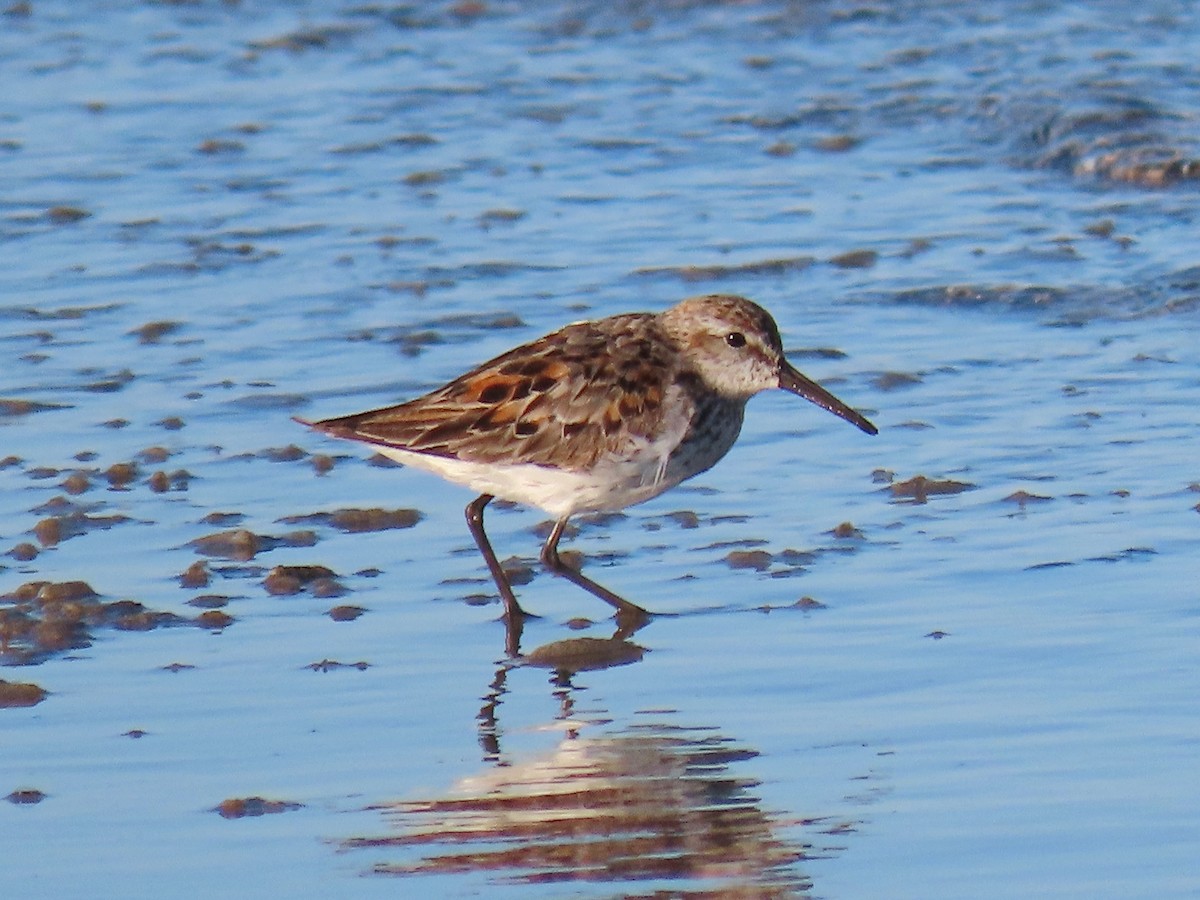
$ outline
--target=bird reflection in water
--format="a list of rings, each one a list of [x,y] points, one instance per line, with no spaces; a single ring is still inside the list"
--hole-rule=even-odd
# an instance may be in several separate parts
[[[672,725],[669,713],[644,713],[638,723],[615,729],[600,712],[577,713],[572,679],[576,672],[637,662],[644,650],[619,635],[607,640],[583,638],[555,642],[500,665],[479,716],[480,739],[489,768],[461,780],[446,797],[383,805],[397,833],[345,840],[344,850],[388,848],[406,858],[374,865],[375,874],[401,876],[483,873],[508,883],[621,882],[625,893],[636,884],[661,897],[662,881],[669,881],[671,896],[708,897],[796,897],[812,888],[795,864],[811,855],[811,846],[795,843],[781,833],[785,823],[764,811],[752,791],[758,783],[733,771],[736,765],[759,755],[711,729]],[[561,707],[555,724],[564,735],[553,750],[526,759],[504,757],[497,719],[512,668],[535,665],[552,671],[552,685]],[[791,820],[789,826],[815,823]]]

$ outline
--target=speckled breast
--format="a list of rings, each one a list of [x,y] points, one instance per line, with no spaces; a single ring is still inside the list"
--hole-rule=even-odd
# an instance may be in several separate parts
[[[733,400],[710,394],[701,394],[695,398],[695,410],[690,424],[679,446],[671,455],[666,472],[666,480],[671,483],[678,483],[709,469],[726,454],[738,438],[744,419],[745,402]]]

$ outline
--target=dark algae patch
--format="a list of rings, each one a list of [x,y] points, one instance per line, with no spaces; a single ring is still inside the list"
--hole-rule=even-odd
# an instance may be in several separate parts
[[[379,508],[360,509],[345,508],[330,512],[322,512],[284,517],[278,521],[284,524],[318,524],[330,526],[346,533],[359,533],[411,528],[421,520],[421,513],[417,510],[404,508],[391,510]]]
[[[540,646],[521,659],[525,664],[562,673],[573,673],[599,670],[626,665],[640,661],[646,653],[645,648],[623,639],[617,638],[606,639],[582,637],[556,641]]]
[[[303,804],[297,802],[266,799],[262,797],[248,797],[244,798],[230,798],[223,801],[213,810],[225,819],[235,819],[276,814],[303,808]]]
[[[42,791],[37,789],[26,789],[16,789],[3,798],[13,805],[24,806],[40,804],[48,795]]]
[[[186,589],[194,589],[207,587],[211,581],[211,575],[207,563],[202,560],[198,560],[193,563],[178,576],[180,586]]]
[[[264,580],[263,585],[268,593],[274,595],[294,595],[306,590],[318,597],[336,597],[346,593],[347,589],[336,580],[336,573],[327,567],[320,565],[281,565],[272,568]]]
[[[950,479],[931,479],[920,474],[908,480],[891,484],[889,489],[892,497],[900,501],[905,501],[917,504],[925,504],[931,496],[953,495],[972,489],[975,485]]]
[[[760,276],[776,276],[803,271],[813,264],[814,260],[809,256],[767,259],[735,264],[694,264],[638,269],[636,275],[670,275],[690,283]]]
[[[725,561],[728,566],[733,569],[752,569],[756,571],[765,571],[772,565],[773,557],[767,550],[734,550],[727,555]]]
[[[44,700],[47,694],[45,690],[36,684],[12,682],[0,679],[0,708],[29,707],[36,705]]]
[[[0,597],[0,662],[25,665],[40,662],[52,656],[91,646],[98,630],[148,631],[163,627],[188,626],[209,628],[222,627],[230,622],[218,623],[212,616],[191,618],[149,608],[137,601],[126,599],[106,601],[84,581],[57,582],[35,581],[23,584],[10,593]]]
[[[0,398],[0,417],[18,417],[51,410],[68,408],[65,404],[49,403],[20,399]]]
[[[313,531],[297,531],[278,536],[271,536],[259,534],[246,529],[232,529],[200,537],[190,542],[190,546],[202,555],[246,562],[254,558],[257,554],[281,547],[311,547],[318,541]]]
[[[360,671],[364,671],[370,667],[370,664],[365,661],[360,661],[352,663],[345,663],[327,658],[307,665],[305,668],[315,672],[326,673],[334,671],[349,669],[354,669]]]

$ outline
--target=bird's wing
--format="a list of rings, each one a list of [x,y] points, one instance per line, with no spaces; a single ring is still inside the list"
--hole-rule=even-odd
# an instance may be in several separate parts
[[[577,323],[501,355],[424,396],[402,404],[315,423],[313,427],[332,435],[433,455],[483,463],[521,462],[579,470],[587,468],[606,453],[619,452],[632,441],[652,437],[662,413],[663,398],[674,374],[671,355],[656,332],[653,315],[633,314],[592,322]]]

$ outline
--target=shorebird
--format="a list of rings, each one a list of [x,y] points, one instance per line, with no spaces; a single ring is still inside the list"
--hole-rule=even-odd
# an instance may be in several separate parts
[[[618,619],[637,626],[651,614],[563,562],[557,546],[570,517],[579,513],[617,511],[652,498],[713,466],[729,451],[740,433],[747,401],[761,391],[779,388],[804,398],[873,435],[878,431],[869,420],[787,363],[776,323],[764,308],[738,295],[709,295],[689,298],[660,313],[631,313],[571,324],[490,360],[424,396],[396,405],[304,424],[330,436],[367,443],[386,457],[472,488],[479,496],[465,507],[468,526],[502,598],[508,623],[519,623],[525,615],[484,531],[485,506],[496,497],[540,508],[556,519],[540,553],[547,569],[616,607]]]

